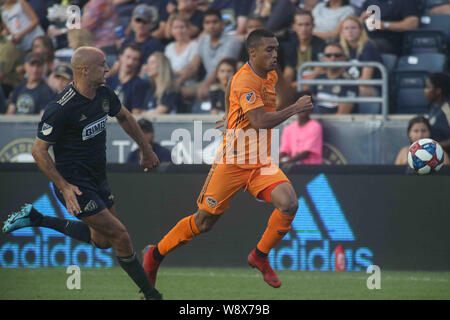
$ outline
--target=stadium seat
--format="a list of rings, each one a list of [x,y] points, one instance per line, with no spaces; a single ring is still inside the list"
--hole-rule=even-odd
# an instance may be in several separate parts
[[[388,72],[390,74],[394,71],[397,65],[398,58],[396,55],[392,54],[381,54],[382,61]]]
[[[448,49],[447,40],[445,34],[438,30],[412,30],[404,33],[403,40],[403,55],[417,54],[422,53],[439,53],[446,54]]]
[[[358,106],[358,113],[361,114],[379,114],[381,110],[381,104],[377,103],[359,103]]]
[[[429,30],[439,30],[443,32],[447,38],[447,43],[449,43],[450,41],[450,19],[449,15],[429,15],[427,16],[422,16],[421,19],[421,24],[420,28],[422,29]]]
[[[420,53],[422,54],[417,54],[405,56],[399,58],[396,70],[399,71],[427,71],[431,73],[438,72],[444,72],[446,69],[446,56],[442,54],[436,53]]]
[[[397,71],[393,73],[393,90],[391,91],[393,94],[392,98],[395,105],[395,109],[396,113],[409,114],[419,114],[428,113],[428,107],[429,103],[426,99],[424,95],[425,82],[430,72],[422,71]]]

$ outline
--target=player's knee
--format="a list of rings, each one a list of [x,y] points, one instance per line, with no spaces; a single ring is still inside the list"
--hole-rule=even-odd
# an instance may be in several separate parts
[[[115,243],[124,245],[125,244],[129,244],[131,241],[130,237],[125,227],[118,227],[113,233],[113,238]]]
[[[209,220],[205,219],[205,220],[200,221],[197,223],[197,227],[200,233],[202,233],[207,232],[211,230],[213,226],[213,223],[210,223]]]
[[[298,203],[297,199],[286,199],[279,204],[278,209],[280,211],[285,214],[291,215],[295,215],[297,213],[298,209]]]
[[[107,241],[92,241],[91,239],[91,243],[95,248],[102,249],[108,249],[112,247],[112,245]]]

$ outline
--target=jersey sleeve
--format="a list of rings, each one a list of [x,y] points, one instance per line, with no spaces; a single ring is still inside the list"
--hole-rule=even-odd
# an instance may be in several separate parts
[[[108,114],[109,116],[113,117],[117,115],[117,114],[121,109],[121,103],[119,99],[115,93],[109,86],[105,86],[105,87],[107,90],[110,100],[110,108]]]
[[[233,88],[243,112],[246,113],[251,110],[259,108],[264,106],[261,94],[261,82],[258,80],[246,75],[242,75],[233,82]]]
[[[62,106],[55,102],[49,104],[46,109],[38,125],[37,137],[42,140],[52,144],[57,142],[62,133],[65,126],[65,117]]]

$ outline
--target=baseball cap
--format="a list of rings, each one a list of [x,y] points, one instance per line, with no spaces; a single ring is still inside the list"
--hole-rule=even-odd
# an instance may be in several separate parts
[[[67,79],[68,80],[73,80],[73,74],[72,70],[69,66],[65,65],[59,65],[59,66],[55,68],[54,73],[55,76],[60,76]]]
[[[45,63],[45,59],[43,55],[39,53],[35,53],[31,52],[27,54],[25,60],[26,63],[36,63],[43,64]]]
[[[143,20],[146,22],[150,22],[154,20],[153,13],[151,7],[145,4],[140,4],[135,7],[132,13],[132,19],[136,19],[138,18]]]

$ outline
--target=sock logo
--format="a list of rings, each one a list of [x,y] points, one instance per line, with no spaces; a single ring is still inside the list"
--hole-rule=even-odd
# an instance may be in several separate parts
[[[299,208],[295,218],[292,223],[292,229],[283,239],[277,247],[270,251],[269,257],[271,265],[280,270],[286,269],[295,270],[336,270],[334,249],[340,244],[345,247],[346,271],[359,271],[364,270],[372,264],[373,252],[367,247],[354,247],[358,242],[352,229],[325,175],[320,173],[306,187],[306,195],[299,197]]]
[[[40,227],[38,228],[26,227],[14,231],[8,235],[8,241],[0,246],[0,268],[7,268],[26,267],[30,268],[43,267],[57,267],[73,265],[77,265],[83,267],[112,267],[114,263],[112,249],[103,250],[95,248],[92,245],[81,243],[52,229]],[[64,218],[64,219],[80,221],[68,213],[66,209],[57,198],[52,184],[49,183],[50,192],[44,194],[39,197],[32,204],[38,211],[48,216]]]

